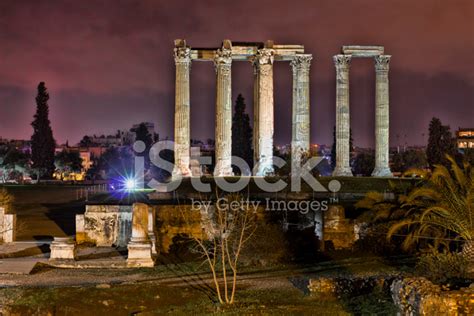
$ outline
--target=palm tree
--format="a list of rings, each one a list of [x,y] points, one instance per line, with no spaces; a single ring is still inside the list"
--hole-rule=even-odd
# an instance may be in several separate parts
[[[387,235],[389,239],[401,230],[409,232],[403,243],[405,247],[417,242],[421,238],[432,237],[436,246],[441,243],[448,244],[452,239],[464,241],[462,252],[468,261],[474,264],[474,168],[467,162],[463,162],[462,166],[458,165],[452,157],[446,156],[450,163],[450,170],[442,165],[435,165],[435,169],[424,185],[415,189],[409,193],[403,206],[408,210],[406,218],[391,226]]]

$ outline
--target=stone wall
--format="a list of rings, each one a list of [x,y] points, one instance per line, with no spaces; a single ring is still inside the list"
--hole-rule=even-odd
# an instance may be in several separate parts
[[[132,206],[106,205],[87,205],[85,214],[76,216],[76,239],[77,243],[91,242],[98,246],[113,246],[126,247],[131,238],[132,230]],[[152,206],[152,211],[155,215],[155,220],[156,226],[150,224],[150,229],[154,229],[157,239],[157,248],[164,252],[168,252],[174,238],[180,235],[186,235],[192,237],[201,237],[203,232],[201,222],[201,216],[200,212],[191,210],[191,205],[161,205],[157,206]]]
[[[157,207],[156,220],[157,239],[158,247],[163,253],[168,253],[175,237],[182,235],[201,238],[203,237],[203,232],[201,222],[201,216],[200,212],[191,210],[191,205],[161,205]]]
[[[76,239],[78,243],[90,242],[100,246],[113,246],[126,247],[131,237],[132,223],[132,205],[87,205],[85,215],[76,215]],[[211,231],[205,228],[204,213],[193,209],[191,205],[157,205],[152,207],[156,224],[155,231],[157,243],[156,248],[166,253],[173,243],[174,238],[181,235],[190,237],[207,238],[202,236],[204,230]],[[324,241],[335,249],[351,249],[356,239],[353,222],[345,217],[344,207],[339,206],[331,206],[328,211],[324,212]],[[263,209],[257,212],[263,216]]]
[[[156,207],[156,227],[158,248],[164,253],[168,253],[175,237],[183,236],[201,239],[208,239],[212,238],[213,230],[204,207],[199,210],[193,210],[191,205],[160,205]],[[263,207],[257,207],[257,220],[262,220],[263,222],[264,216]],[[210,205],[210,211],[215,206]]]
[[[434,284],[425,278],[419,277],[417,278],[407,278],[400,280],[394,281],[391,286],[392,297],[395,304],[403,315],[474,315],[474,282],[470,287],[450,292],[448,288]]]
[[[91,242],[99,246],[111,246],[126,247],[131,236],[132,206],[128,205],[87,205],[85,214],[76,217],[76,239],[78,243]]]

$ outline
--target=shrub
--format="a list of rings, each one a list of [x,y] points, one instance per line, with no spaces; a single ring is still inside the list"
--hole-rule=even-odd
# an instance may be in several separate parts
[[[468,272],[468,261],[461,253],[443,252],[442,253],[434,251],[433,252],[420,257],[416,267],[417,272],[431,280],[434,283],[441,284],[450,282],[459,282],[459,281],[467,278]]]

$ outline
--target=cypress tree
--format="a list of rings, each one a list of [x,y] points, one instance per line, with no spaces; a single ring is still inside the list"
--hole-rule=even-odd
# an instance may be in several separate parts
[[[153,137],[149,131],[148,128],[145,123],[140,123],[138,127],[134,130],[136,137],[135,136],[135,141],[143,141],[146,147],[145,151],[142,153],[135,153],[136,156],[143,156],[145,159],[145,164],[147,169],[149,168],[150,164],[150,160],[149,153],[150,149],[153,144]]]
[[[54,161],[55,155],[55,142],[50,124],[49,115],[49,109],[48,104],[49,96],[44,82],[40,82],[38,86],[38,93],[36,99],[37,107],[33,122],[31,124],[33,128],[33,134],[31,138],[31,150],[32,168],[36,171],[38,181],[41,176],[49,178],[51,177],[55,169]]]
[[[448,154],[454,157],[455,153],[455,143],[451,134],[450,127],[442,124],[439,118],[433,117],[430,123],[429,128],[429,137],[426,152],[427,159],[429,164],[432,169],[435,164],[442,164],[449,167],[449,161],[444,157]]]
[[[250,167],[253,165],[252,142],[252,129],[250,125],[250,121],[249,116],[246,112],[246,105],[243,97],[240,93],[236,100],[234,113],[232,125],[232,155],[239,157],[245,160]]]
[[[153,143],[153,137],[150,133],[145,123],[140,123],[138,127],[134,132],[135,132],[136,136],[135,140],[138,141],[143,141],[145,144],[147,149],[149,149]]]

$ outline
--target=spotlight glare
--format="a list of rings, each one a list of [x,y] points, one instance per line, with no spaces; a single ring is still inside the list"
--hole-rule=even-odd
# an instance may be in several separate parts
[[[136,181],[133,179],[126,179],[125,182],[125,186],[126,190],[135,190],[136,188]]]

